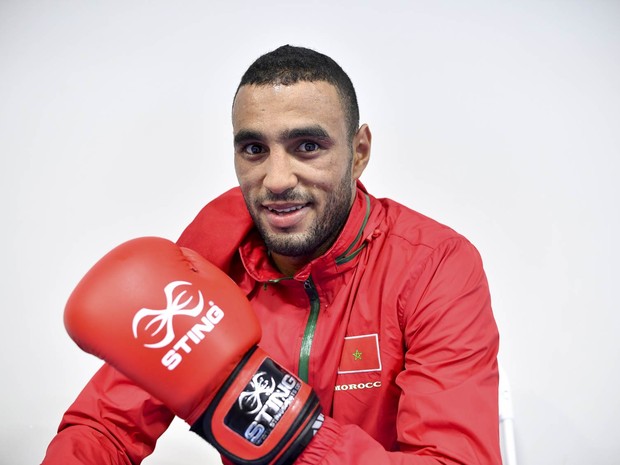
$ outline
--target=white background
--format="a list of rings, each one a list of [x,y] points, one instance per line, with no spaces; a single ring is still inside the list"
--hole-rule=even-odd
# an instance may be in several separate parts
[[[615,294],[620,286],[619,218],[620,92],[620,1],[479,1],[251,1],[0,1],[0,162],[2,323],[0,327],[0,463],[16,465],[39,463],[63,413],[100,363],[79,350],[67,336],[62,325],[63,303],[84,272],[111,247],[139,235],[158,235],[175,239],[204,203],[235,184],[229,113],[234,90],[243,71],[259,55],[285,43],[309,46],[331,55],[349,72],[357,89],[363,121],[369,123],[374,135],[372,160],[362,179],[374,196],[390,196],[457,229],[475,243],[484,257],[501,335],[501,359],[512,383],[519,464],[528,465],[619,464],[620,320]],[[147,464],[218,463],[207,446],[177,421],[163,437]]]

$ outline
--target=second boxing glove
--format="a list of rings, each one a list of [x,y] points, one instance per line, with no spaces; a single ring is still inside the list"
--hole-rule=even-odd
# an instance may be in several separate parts
[[[191,425],[191,429],[213,444],[222,454],[235,463],[257,465],[292,463],[323,422],[318,400],[311,387],[283,368],[257,346],[261,335],[259,323],[245,295],[227,275],[196,253],[164,239],[149,237],[129,241],[112,250],[90,269],[74,290],[66,304],[64,318],[67,332],[82,349],[105,360],[158,399]]]

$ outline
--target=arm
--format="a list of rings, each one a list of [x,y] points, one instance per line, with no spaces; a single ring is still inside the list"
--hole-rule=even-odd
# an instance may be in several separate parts
[[[357,426],[340,424],[329,417],[296,464],[310,465],[363,464],[369,463],[422,465],[427,464],[500,465],[498,422],[498,380],[496,358],[498,347],[498,333],[492,313],[487,282],[478,253],[466,240],[459,238],[448,240],[437,247],[413,273],[401,295],[401,323],[405,344],[405,367],[395,380],[401,391],[397,419],[398,451],[388,451]]]
[[[114,465],[125,465],[138,464],[153,451],[157,438],[166,430],[173,418],[173,414],[159,402],[113,368],[106,364],[96,373],[64,415],[57,434],[50,443],[42,465],[78,465],[96,463],[104,463]]]
[[[145,237],[128,241],[111,250],[89,270],[72,292],[65,307],[64,318],[66,330],[80,348],[103,359],[159,400],[228,458],[236,462],[259,465],[292,463],[322,424],[320,401],[311,387],[282,367],[257,346],[262,333],[258,321],[246,296],[231,278],[194,251],[182,248],[163,238]],[[86,416],[85,425],[94,426],[135,464],[152,451],[155,440],[167,424],[159,416],[161,404],[153,406],[152,399],[123,377],[99,391],[103,401],[93,395],[86,408],[94,406],[93,417]],[[90,423],[100,417],[99,424]]]

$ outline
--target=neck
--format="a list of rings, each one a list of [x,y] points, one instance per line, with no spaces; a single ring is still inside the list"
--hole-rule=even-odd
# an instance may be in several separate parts
[[[273,253],[270,254],[275,265],[278,269],[283,275],[291,277],[301,270],[305,265],[311,261],[311,258],[307,257],[294,257],[286,256],[271,252]]]

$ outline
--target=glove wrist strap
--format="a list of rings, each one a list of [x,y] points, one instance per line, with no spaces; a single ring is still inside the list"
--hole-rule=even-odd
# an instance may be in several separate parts
[[[283,465],[293,463],[322,425],[322,416],[318,398],[311,388],[268,357],[262,349],[256,347],[247,353],[217,393],[207,409],[190,428],[209,442],[223,455],[233,462],[240,465]]]

